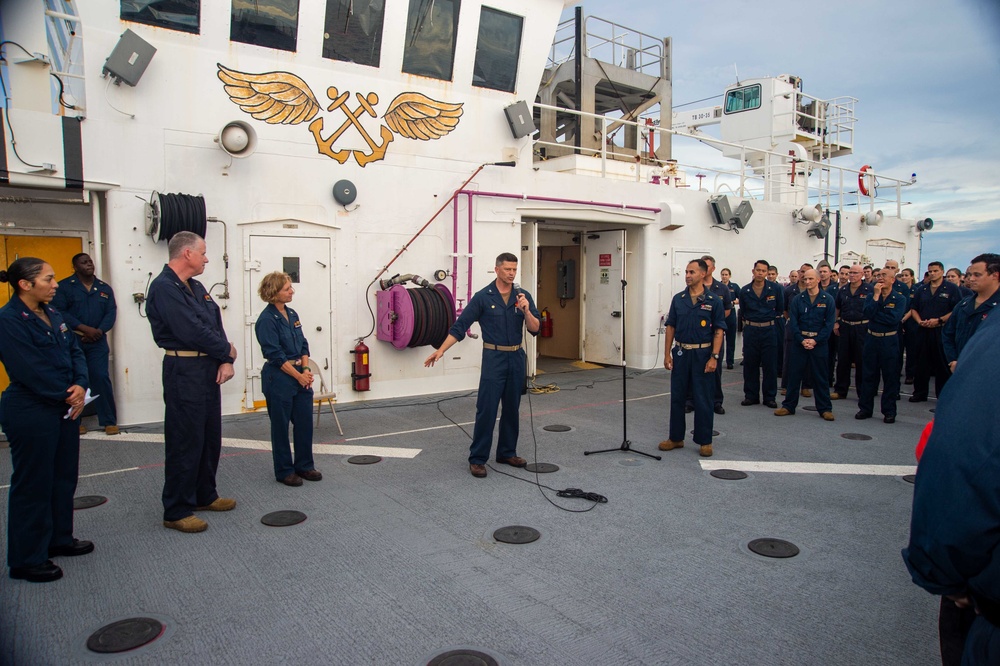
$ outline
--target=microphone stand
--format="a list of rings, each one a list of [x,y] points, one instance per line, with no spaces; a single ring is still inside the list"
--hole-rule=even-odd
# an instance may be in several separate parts
[[[631,444],[627,437],[627,398],[626,394],[627,380],[625,353],[626,326],[625,293],[627,282],[622,278],[622,334],[621,357],[622,374],[623,386],[622,390],[623,426],[623,439],[621,445],[617,448],[590,451],[586,451],[583,455],[588,455],[607,452],[618,451],[634,453],[655,459],[656,460],[661,460],[660,456],[651,454],[636,450],[631,448]]]

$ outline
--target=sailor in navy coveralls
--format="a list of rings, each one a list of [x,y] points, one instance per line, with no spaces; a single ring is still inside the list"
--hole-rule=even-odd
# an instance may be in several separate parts
[[[855,388],[860,391],[863,368],[863,348],[866,338],[868,319],[865,315],[865,305],[868,297],[872,292],[872,287],[863,281],[863,267],[855,263],[849,270],[849,283],[841,287],[835,296],[837,311],[837,317],[834,329],[839,347],[834,390],[831,400],[845,399],[851,384],[851,370],[854,365]]]
[[[930,282],[920,286],[914,291],[910,304],[911,316],[918,326],[917,330],[918,350],[913,389],[913,395],[909,398],[910,402],[926,401],[928,397],[930,379],[933,374],[935,381],[935,393],[939,398],[949,377],[950,372],[945,361],[941,333],[954,309],[962,299],[958,287],[943,278],[943,265],[939,262],[931,262],[928,266]]]
[[[958,358],[964,347],[983,321],[989,316],[1000,300],[1000,255],[992,253],[985,253],[974,258],[967,274],[974,294],[965,298],[955,307],[942,332],[943,351],[950,370],[954,372]]]
[[[668,439],[659,444],[659,449],[667,451],[683,447],[686,426],[685,397],[689,391],[694,395],[694,442],[700,446],[700,455],[707,457],[712,455],[712,439],[714,416],[713,404],[716,372],[726,329],[724,300],[705,286],[704,281],[708,268],[706,260],[698,259],[688,263],[685,273],[687,288],[673,297],[666,322],[664,367],[671,372],[671,392]]]
[[[235,507],[235,500],[219,497],[216,488],[216,474],[221,451],[221,385],[234,376],[233,364],[237,354],[236,348],[228,341],[222,324],[221,311],[202,284],[193,277],[202,273],[208,261],[205,241],[193,232],[181,231],[172,237],[168,244],[169,262],[150,285],[146,310],[156,344],[164,350],[162,377],[165,408],[164,426],[165,446],[165,479],[162,497],[164,527],[184,532],[200,532],[207,529],[208,523],[192,514],[195,510],[228,511]]]
[[[94,550],[93,543],[73,538],[73,500],[78,478],[79,446],[79,416],[83,409],[88,379],[85,359],[76,339],[58,311],[48,305],[58,287],[52,267],[40,259],[25,257],[14,262],[7,271],[0,271],[0,282],[10,282],[16,292],[0,310],[0,357],[11,382],[0,398],[0,423],[10,442],[12,469],[7,522],[8,540],[7,559],[11,578],[40,582],[54,581],[62,576],[62,570],[47,558],[62,555],[83,555]]]
[[[255,325],[255,334],[266,362],[262,370],[262,386],[271,426],[271,437],[274,471],[276,480],[290,486],[302,486],[302,479],[317,481],[322,479],[321,473],[314,469],[312,450],[313,424],[312,418],[313,396],[313,374],[309,368],[309,348],[298,314],[287,305],[295,294],[291,278],[287,273],[273,272],[263,278],[258,290],[260,297],[268,304],[259,316]],[[294,461],[289,440],[288,430],[290,422],[294,429]]]
[[[894,286],[895,281],[891,270],[883,269],[876,273],[876,282],[872,293],[866,298],[863,311],[864,318],[868,320],[866,337],[862,350],[862,379],[858,389],[859,398],[858,402],[859,410],[855,416],[859,420],[871,417],[880,377],[882,381],[881,411],[885,423],[895,423],[900,382],[899,353],[899,326],[906,311],[907,297]]]
[[[829,293],[819,288],[817,271],[808,268],[800,279],[800,286],[804,288],[792,301],[788,309],[790,317],[787,325],[790,339],[788,364],[786,368],[789,384],[787,393],[781,407],[774,412],[776,416],[786,416],[794,413],[798,402],[800,385],[807,368],[811,369],[815,394],[815,406],[822,417],[829,421],[834,420],[828,382],[828,356],[827,347],[836,317],[835,303]]]
[[[117,309],[114,293],[110,286],[95,276],[94,261],[86,252],[73,256],[72,262],[75,273],[59,282],[59,288],[51,304],[55,308],[60,311],[69,327],[77,332],[81,348],[86,358],[91,391],[96,397],[95,404],[99,424],[108,435],[118,434],[115,400],[109,370],[109,347],[106,335],[116,323]]]
[[[496,456],[497,462],[523,468],[528,463],[515,452],[519,430],[519,407],[521,395],[525,386],[526,356],[522,343],[524,327],[532,336],[537,335],[540,327],[540,316],[529,292],[513,287],[517,271],[517,257],[509,252],[497,256],[495,267],[497,280],[475,294],[452,327],[442,345],[424,361],[426,367],[433,366],[451,346],[464,338],[467,330],[475,321],[480,323],[483,342],[482,364],[473,437],[469,455],[470,473],[478,478],[485,477],[499,402],[502,406]]]
[[[761,402],[761,372],[763,376],[763,403],[770,408],[776,408],[778,340],[775,323],[784,311],[783,290],[780,285],[766,279],[768,267],[766,260],[757,260],[753,268],[753,281],[741,290],[739,300],[744,321],[743,340],[743,353],[744,399],[740,404],[747,407]]]
[[[1000,484],[1000,412],[997,408],[995,382],[1000,373],[1000,316],[992,312],[982,323],[959,356],[955,373],[937,404],[933,430],[919,464],[915,482],[909,545],[901,553],[914,583],[935,595],[946,595],[959,607],[973,607],[977,613],[965,640],[961,663],[968,666],[991,666],[1000,663],[1000,556]]]

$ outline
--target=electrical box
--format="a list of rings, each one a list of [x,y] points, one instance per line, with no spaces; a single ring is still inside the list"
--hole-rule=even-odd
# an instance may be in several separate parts
[[[102,74],[110,74],[118,81],[122,81],[133,87],[138,83],[157,49],[127,28],[104,65]]]
[[[575,298],[576,273],[576,264],[575,260],[561,260],[556,263],[556,285],[558,298],[562,300],[566,300]]]
[[[519,101],[503,109],[505,113],[513,138],[518,139],[533,134],[536,130],[533,120],[532,113],[530,109],[525,101]]]

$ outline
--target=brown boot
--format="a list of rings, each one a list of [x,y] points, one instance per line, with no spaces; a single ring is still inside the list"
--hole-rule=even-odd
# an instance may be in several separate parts
[[[774,411],[774,416],[786,416],[794,414],[789,410],[783,407],[781,407]]]
[[[713,454],[713,448],[711,444],[701,445],[699,454],[703,457],[711,457]]]
[[[485,478],[487,475],[487,473],[485,465],[477,464],[470,464],[470,471],[473,476],[477,478]]]
[[[109,436],[118,435],[120,432],[118,425],[109,425],[104,427],[105,434]]]
[[[684,441],[674,441],[668,439],[660,442],[658,446],[659,450],[666,451],[684,447]]]
[[[164,527],[186,533],[197,533],[207,530],[208,523],[193,515],[174,521],[163,521]]]
[[[829,421],[834,421],[835,419],[833,412],[823,412],[821,415],[824,420]]]
[[[195,511],[215,511],[219,512],[232,510],[236,506],[236,502],[234,499],[228,498],[217,497],[213,502],[205,506],[196,507]]]

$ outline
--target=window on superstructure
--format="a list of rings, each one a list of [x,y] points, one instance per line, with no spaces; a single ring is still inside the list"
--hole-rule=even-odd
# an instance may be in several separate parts
[[[234,41],[287,51],[296,51],[296,46],[299,0],[232,0],[230,40]]]
[[[736,113],[748,110],[757,109],[761,106],[761,84],[752,85],[728,91],[726,99],[724,112],[727,114]]]
[[[460,7],[460,0],[410,0],[408,14],[402,70],[406,73],[446,80],[452,79],[456,40],[456,36]]]
[[[121,20],[146,24],[164,28],[196,34],[200,33],[200,0],[122,0],[120,4],[120,16]]]
[[[481,10],[479,32],[473,76],[473,86],[510,92],[514,92],[519,58],[523,21],[522,17],[483,6]]]
[[[378,67],[380,63],[380,55],[385,5],[385,0],[327,0],[323,52],[323,57],[331,59]]]

